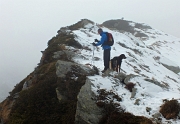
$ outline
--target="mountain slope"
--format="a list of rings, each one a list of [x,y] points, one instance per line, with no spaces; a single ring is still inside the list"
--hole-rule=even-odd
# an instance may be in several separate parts
[[[116,29],[110,30],[105,27],[100,27],[105,31],[112,33],[116,42],[112,48],[111,53],[112,58],[119,55],[123,53],[127,56],[127,59],[122,62],[121,70],[124,74],[128,75],[132,74],[137,76],[130,78],[128,82],[132,82],[136,84],[136,94],[134,98],[130,99],[132,93],[127,93],[127,90],[122,86],[120,84],[115,86],[112,84],[112,80],[107,78],[101,78],[101,76],[94,77],[90,77],[94,86],[94,91],[97,92],[97,90],[102,88],[115,93],[124,98],[120,104],[123,105],[127,112],[130,112],[136,115],[143,115],[150,118],[159,111],[160,107],[163,103],[163,99],[172,100],[170,99],[175,99],[179,100],[180,84],[180,76],[176,73],[179,73],[180,62],[177,57],[180,53],[176,46],[180,46],[180,39],[176,38],[172,36],[169,36],[161,31],[144,26],[149,28],[144,29],[140,29],[134,28],[134,34],[126,32],[121,33],[123,30]],[[103,69],[102,52],[99,48],[93,48],[90,44],[95,38],[100,38],[96,33],[99,26],[88,24],[83,28],[73,31],[76,37],[76,40],[81,43],[84,47],[88,47],[92,50],[94,49],[94,58],[99,58],[98,61],[94,60],[92,62],[93,64],[102,70]],[[85,64],[90,62],[93,55],[91,51],[83,50],[82,49],[81,54],[86,59],[84,60],[77,58],[74,59],[76,62]],[[142,37],[136,37],[137,31],[141,33],[141,34],[145,34],[146,38]],[[151,108],[151,112],[146,112],[146,107]],[[139,105],[134,105],[137,100]],[[130,23],[133,25],[133,22]],[[114,76],[114,74],[111,75]]]
[[[85,88],[87,94],[95,94],[95,96],[87,96],[90,98],[91,103],[99,103],[99,102],[118,104],[118,108],[124,112],[128,112],[134,114],[134,115],[123,116],[128,118],[128,123],[135,121],[150,124],[149,120],[144,119],[140,116],[144,116],[150,119],[155,123],[168,123],[165,116],[159,113],[160,107],[164,101],[175,99],[179,102],[180,80],[179,72],[180,62],[176,56],[180,56],[180,52],[177,47],[180,46],[180,39],[176,38],[156,29],[154,29],[147,25],[124,20],[109,20],[100,25],[96,24],[90,20],[84,19],[73,25],[61,28],[56,36],[48,41],[48,47],[43,51],[43,55],[38,65],[35,70],[19,83],[15,87],[8,98],[0,104],[2,121],[10,124],[21,123],[50,123],[54,124],[61,123],[75,123],[82,122],[90,123],[97,119],[97,120],[104,116],[101,111],[101,109],[98,111],[102,114],[93,120],[88,120],[89,116],[85,115],[91,114],[88,107],[96,108],[94,104],[92,106],[88,106],[90,103],[86,103],[87,106],[81,106],[87,101],[82,99],[86,97],[82,92],[84,87],[88,86],[89,90]],[[94,47],[90,44],[96,39],[100,39],[100,37],[97,33],[97,29],[101,27],[105,31],[113,33],[115,43],[112,47],[111,52],[111,58],[124,54],[126,55],[127,59],[123,60],[120,74],[111,70],[107,71],[105,74],[98,75],[103,68],[103,50],[99,47]],[[128,84],[135,84],[134,88],[132,88],[132,93],[128,89]],[[105,93],[104,99],[97,99],[101,92]],[[109,124],[114,116],[108,117],[104,119]],[[178,119],[169,120],[174,124],[180,123]],[[115,116],[122,113],[111,113]],[[97,100],[91,101],[93,97]],[[132,117],[136,119],[131,120]],[[81,113],[85,110],[84,114]],[[106,120],[108,118],[111,120]]]

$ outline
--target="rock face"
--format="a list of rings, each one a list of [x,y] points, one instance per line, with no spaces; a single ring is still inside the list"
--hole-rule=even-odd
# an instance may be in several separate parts
[[[87,78],[85,85],[83,86],[82,87],[77,97],[78,99],[76,112],[75,119],[75,124],[98,124],[99,120],[102,118],[103,114],[103,109],[99,108],[96,104],[94,100],[91,98],[95,97],[95,94],[92,92],[91,87],[92,84],[90,80],[88,79]]]
[[[84,65],[78,64],[71,62],[58,60],[56,64],[56,75],[59,77],[64,78],[68,72],[71,72],[76,73],[82,75],[92,75],[96,73],[95,70],[94,70],[89,67]]]

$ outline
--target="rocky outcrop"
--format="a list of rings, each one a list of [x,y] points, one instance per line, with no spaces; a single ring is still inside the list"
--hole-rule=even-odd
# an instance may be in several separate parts
[[[129,25],[130,21],[119,19],[116,20],[110,20],[103,22],[103,24],[102,25],[111,29],[120,30],[118,31],[123,31],[132,32],[133,34],[134,30],[130,24]]]
[[[87,66],[80,64],[78,64],[71,62],[58,60],[56,64],[56,75],[59,77],[64,78],[68,72],[73,72],[75,74],[80,75],[78,74],[83,75],[93,75],[97,72],[96,71]]]
[[[124,80],[124,83],[127,85],[129,83],[130,79],[131,79],[138,76],[136,75],[130,74],[129,76],[128,74]]]
[[[24,82],[22,90],[25,90],[29,88],[32,84],[32,77],[30,77],[32,76],[28,77],[27,81]]]
[[[163,66],[177,74],[180,72],[180,67],[178,66],[173,66],[167,65],[163,63],[162,64]]]
[[[147,81],[156,85],[162,88],[164,88],[168,89],[168,86],[157,81],[152,79],[145,79],[145,81]]]
[[[154,59],[156,62],[160,63],[166,68],[172,71],[177,74],[180,72],[180,67],[173,62],[167,58],[163,56],[162,57],[158,56],[155,56]],[[158,44],[158,43],[159,42],[155,43]],[[167,65],[167,63],[168,63],[168,64]]]
[[[98,124],[99,120],[103,117],[103,109],[98,107],[93,99],[94,96],[95,98],[95,95],[91,89],[91,85],[92,85],[91,81],[87,78],[85,85],[83,86],[82,87],[77,97],[78,101],[77,102],[77,106],[75,118],[75,124]]]

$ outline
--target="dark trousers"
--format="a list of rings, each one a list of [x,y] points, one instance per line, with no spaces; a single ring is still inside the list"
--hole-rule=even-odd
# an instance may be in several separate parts
[[[104,51],[103,57],[104,61],[104,70],[108,69],[109,68],[110,54],[110,49],[107,49],[105,50]]]

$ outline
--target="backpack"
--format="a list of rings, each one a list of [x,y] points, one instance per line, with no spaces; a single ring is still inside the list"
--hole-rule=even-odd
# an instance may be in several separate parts
[[[112,34],[107,32],[106,31],[107,40],[104,45],[107,45],[112,46],[114,44],[114,40]]]

